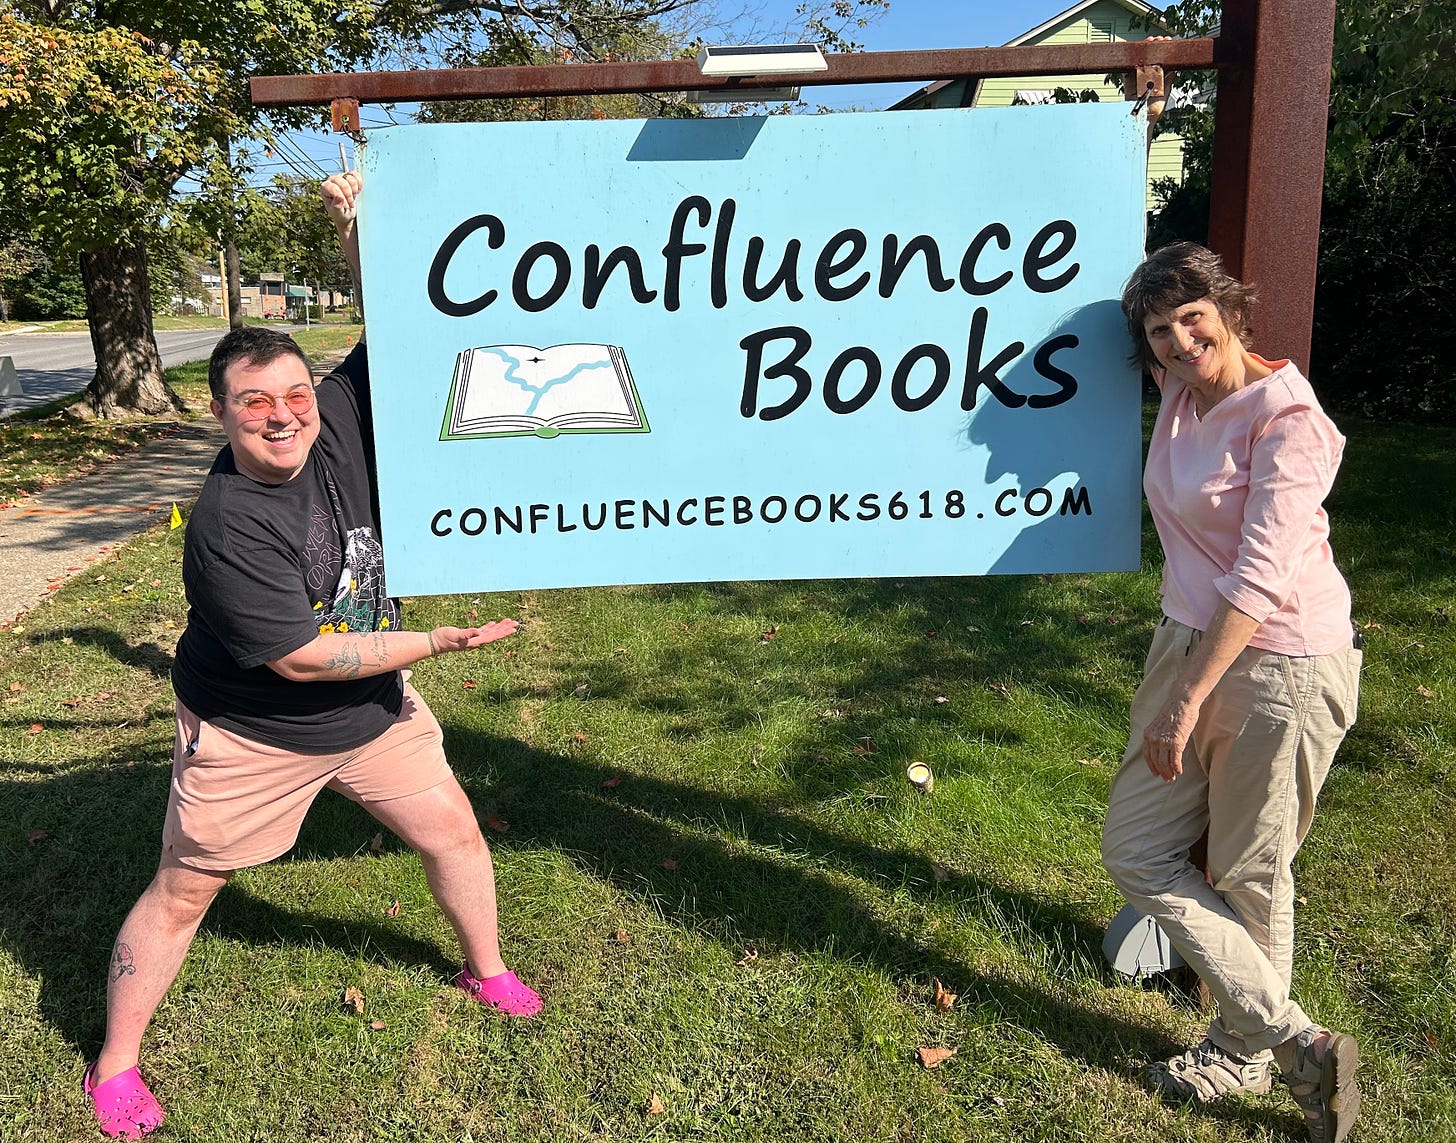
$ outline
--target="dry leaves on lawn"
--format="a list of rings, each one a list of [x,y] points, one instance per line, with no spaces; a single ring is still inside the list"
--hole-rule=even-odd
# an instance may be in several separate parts
[[[629,938],[628,931],[624,928],[619,928],[615,930],[614,939],[617,943],[626,944]]]
[[[384,843],[384,838],[382,832],[374,834],[369,844],[369,851],[371,855],[379,855],[382,851]]]
[[[922,1046],[916,1049],[917,1060],[924,1069],[929,1070],[937,1069],[943,1062],[957,1055],[957,1048],[942,1048]]]
[[[601,784],[602,789],[614,789],[620,786],[623,780],[620,775],[613,775],[604,780]]]
[[[958,994],[948,991],[938,978],[931,978],[934,990],[934,1004],[937,1012],[944,1013],[950,1010],[958,997]]]
[[[385,914],[390,917],[396,917],[400,914],[401,906],[399,900],[395,899],[391,903],[385,910]]]
[[[665,1112],[665,1106],[658,1094],[652,1093],[645,1110],[648,1115],[658,1115]]]
[[[665,870],[672,871],[677,869],[679,864],[678,859],[666,858],[661,863],[661,867]]]
[[[493,831],[501,833],[508,832],[511,828],[509,822],[504,819],[493,816],[486,820],[487,827]]]
[[[342,1002],[345,1009],[351,1009],[358,1015],[363,1015],[365,1008],[365,999],[363,993],[356,986],[350,986],[344,991]]]
[[[743,955],[735,964],[739,967],[743,967],[757,960],[759,956],[757,950],[751,947],[746,947]]]

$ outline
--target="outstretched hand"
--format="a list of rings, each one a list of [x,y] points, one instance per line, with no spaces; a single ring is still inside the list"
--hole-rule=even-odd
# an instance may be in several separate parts
[[[363,179],[356,170],[329,176],[320,186],[320,195],[325,211],[336,226],[342,227],[354,221],[357,213],[357,198],[362,191]]]
[[[461,628],[448,626],[436,627],[431,633],[431,641],[438,653],[468,650],[508,637],[518,629],[518,622],[513,619],[503,619],[472,628]]]

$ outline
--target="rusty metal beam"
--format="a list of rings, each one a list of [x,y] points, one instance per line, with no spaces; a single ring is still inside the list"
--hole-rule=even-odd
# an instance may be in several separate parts
[[[250,81],[252,103],[259,107],[321,105],[346,97],[364,103],[611,94],[727,89],[742,90],[749,99],[754,89],[784,85],[785,76],[727,80],[702,76],[692,60],[665,61],[253,77]],[[1130,42],[1088,45],[1061,45],[830,54],[828,71],[791,77],[800,86],[928,81],[974,77],[1066,75],[1128,71],[1147,65],[1186,69],[1216,67],[1215,40],[1206,38],[1157,42]]]
[[[1209,246],[1222,255],[1231,274],[1262,288],[1255,316],[1256,347],[1268,356],[1289,357],[1305,372],[1309,366],[1336,0],[1225,0],[1217,48],[1218,75],[1209,235]]]

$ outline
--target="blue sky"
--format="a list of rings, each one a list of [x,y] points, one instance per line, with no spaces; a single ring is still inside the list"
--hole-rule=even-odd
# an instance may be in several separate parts
[[[1072,6],[1076,0],[890,0],[888,10],[850,37],[871,51],[888,51],[1001,45]],[[273,159],[260,157],[260,177],[294,168],[317,176],[320,165],[337,170],[339,137],[309,132],[290,132]],[[847,87],[806,88],[803,95],[811,107],[820,104],[837,108],[880,109],[916,89],[920,84],[882,84]],[[746,7],[754,9],[760,26],[788,26],[801,0],[750,0]],[[365,127],[409,120],[406,112],[367,106],[360,110]],[[742,42],[729,39],[717,42]]]

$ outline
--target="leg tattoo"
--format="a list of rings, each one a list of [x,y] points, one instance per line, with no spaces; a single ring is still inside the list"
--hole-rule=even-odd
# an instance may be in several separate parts
[[[118,941],[114,948],[111,960],[110,978],[113,982],[119,980],[122,976],[135,974],[136,970],[131,950],[127,944]]]

